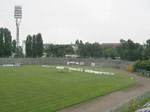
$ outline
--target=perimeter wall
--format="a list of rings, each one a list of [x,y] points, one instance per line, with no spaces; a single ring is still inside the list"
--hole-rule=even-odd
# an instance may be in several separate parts
[[[15,63],[30,64],[43,64],[58,65],[66,65],[68,61],[69,63],[70,59],[69,61],[69,58],[0,58],[0,64],[10,64]],[[84,62],[84,65],[89,66],[91,66],[91,63],[95,63],[95,66],[105,67],[120,68],[126,68],[124,67],[132,65],[133,62],[126,61],[116,60],[112,60],[96,59],[85,59],[75,58],[71,60],[71,62],[76,62],[81,63],[79,62]]]

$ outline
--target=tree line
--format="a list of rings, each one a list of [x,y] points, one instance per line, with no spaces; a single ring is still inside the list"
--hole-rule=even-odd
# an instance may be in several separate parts
[[[120,56],[122,60],[127,60],[131,61],[142,60],[146,60],[150,59],[150,39],[147,40],[146,43],[145,43],[142,45],[138,43],[135,43],[131,40],[130,39],[126,41],[122,39],[120,40],[121,46],[118,46],[117,48],[117,52],[119,56]]]
[[[76,46],[78,47],[78,50],[74,50],[72,47],[72,45],[58,45],[50,44],[48,47],[44,48],[42,36],[39,32],[38,34],[31,36],[32,35],[28,35],[26,38],[26,57],[32,57],[34,58],[43,56],[43,52],[47,54],[46,56],[49,57],[63,57],[67,54],[75,54],[81,56],[79,57],[88,58],[101,58],[112,59],[116,59],[120,58],[122,60],[134,61],[139,60],[149,60],[150,58],[150,39],[149,39],[142,45],[138,43],[136,43],[129,39],[127,41],[122,39],[120,41],[120,45],[115,46],[111,45],[109,45],[105,46],[98,43],[88,43],[90,42],[83,43],[82,40],[76,40],[75,45]],[[22,49],[16,47],[16,40],[12,40],[11,32],[6,28],[0,28],[0,57],[9,57],[13,54],[11,53],[16,53],[17,58],[18,57],[22,57]]]
[[[16,40],[12,40],[11,32],[6,28],[0,28],[0,57],[12,57],[10,56],[17,57],[24,57],[23,54],[21,46],[17,47],[16,46]],[[31,36],[29,35],[28,34],[26,41],[26,57],[39,57],[43,56],[43,42],[41,34],[40,33],[36,35]]]
[[[77,54],[81,56],[82,57],[86,58],[90,57],[93,58],[97,58],[102,56],[102,47],[98,44],[100,43],[96,43],[90,44],[92,43],[87,42],[84,44],[81,40],[78,45],[78,47]]]
[[[0,57],[7,57],[11,56],[12,52],[12,39],[11,32],[6,28],[0,28]]]
[[[27,36],[26,41],[26,57],[31,57],[36,58],[34,57],[39,57],[43,56],[43,41],[42,36],[39,32],[37,35],[32,35],[34,36],[29,35]]]
[[[149,39],[142,45],[138,43],[134,43],[132,40],[128,39],[127,41],[122,39],[120,41],[120,45],[115,46],[111,45],[107,45],[105,46],[101,45],[98,43],[87,43],[89,42],[83,43],[83,42],[78,40],[75,42],[78,46],[78,50],[77,51],[78,55],[81,55],[79,56],[86,58],[84,57],[91,58],[101,58],[99,57],[108,58],[114,59],[119,58],[122,60],[134,61],[139,60],[146,60],[150,59],[150,39]]]
[[[44,51],[47,55],[47,57],[65,57],[66,54],[74,54],[74,51],[72,47],[70,46],[72,45],[58,45],[50,44],[47,48],[46,47]]]

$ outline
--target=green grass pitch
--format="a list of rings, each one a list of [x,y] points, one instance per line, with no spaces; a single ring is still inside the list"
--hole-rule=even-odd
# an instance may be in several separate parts
[[[69,106],[88,100],[96,97],[104,95],[113,91],[115,91],[121,89],[126,88],[136,83],[136,79],[132,79],[128,75],[115,72],[115,76],[108,76],[89,73],[80,72],[76,71],[68,72],[68,70],[59,71],[59,70],[52,68],[43,68],[39,65],[25,65],[20,67],[0,68],[0,112],[49,112],[58,110],[63,108]],[[89,68],[95,70],[101,70],[98,68]]]

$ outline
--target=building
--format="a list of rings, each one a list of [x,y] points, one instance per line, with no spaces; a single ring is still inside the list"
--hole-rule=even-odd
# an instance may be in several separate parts
[[[26,43],[25,39],[22,43],[22,51],[25,56],[26,54]]]
[[[110,46],[117,47],[115,46],[120,46],[122,44],[120,43],[101,43],[103,44],[99,44],[104,47]]]
[[[80,56],[75,54],[69,55],[70,54],[66,55],[65,56],[65,57],[70,58],[78,58]]]
[[[75,53],[76,55],[77,53],[78,47],[79,46],[75,44],[71,44],[72,47]]]
[[[43,47],[46,48],[50,47],[48,46],[52,44],[48,43],[43,43]]]

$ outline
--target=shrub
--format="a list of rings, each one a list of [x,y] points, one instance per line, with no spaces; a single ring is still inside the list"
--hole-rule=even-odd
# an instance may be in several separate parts
[[[138,71],[136,70],[141,69],[141,62],[142,61],[138,60],[133,64],[132,68],[133,66],[133,71]]]
[[[150,60],[146,60],[142,61],[138,60],[131,66],[133,67],[133,71],[138,72],[139,72],[143,75],[146,76],[150,76]],[[127,69],[128,69],[128,68],[127,67]]]

